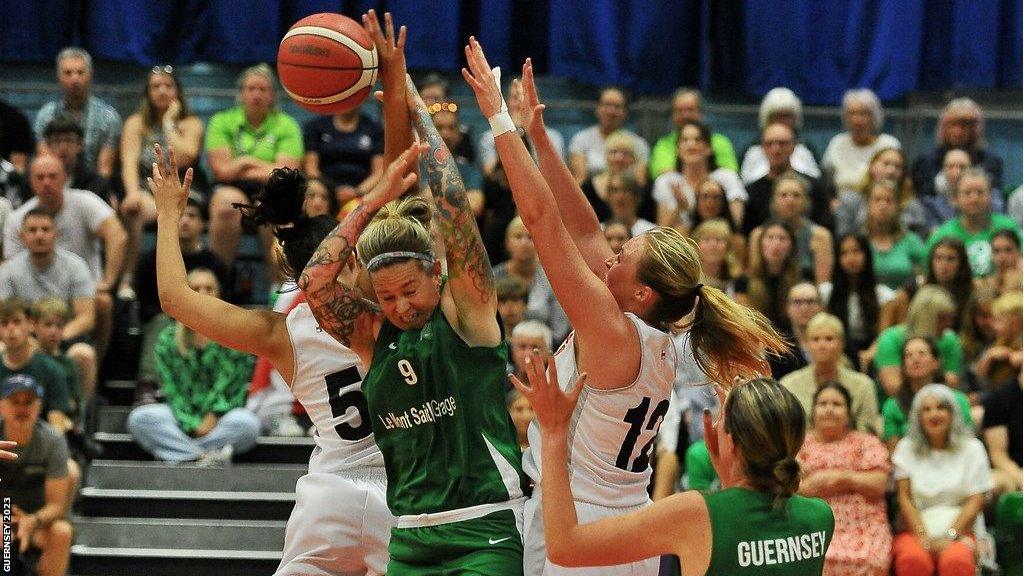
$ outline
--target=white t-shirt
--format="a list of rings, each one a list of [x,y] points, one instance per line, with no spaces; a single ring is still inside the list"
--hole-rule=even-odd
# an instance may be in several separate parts
[[[59,212],[54,217],[56,230],[58,231],[57,246],[76,254],[86,261],[95,280],[101,279],[103,273],[100,240],[97,233],[102,223],[115,214],[112,208],[92,192],[67,188],[63,192],[63,202]],[[38,198],[32,198],[10,214],[4,225],[3,257],[7,260],[25,249],[19,237],[20,228],[26,213],[38,206]]]
[[[985,448],[981,441],[972,437],[957,451],[931,449],[923,455],[915,451],[911,439],[904,437],[898,443],[893,453],[894,475],[895,480],[911,479],[911,494],[914,504],[920,512],[929,537],[943,537],[959,513],[963,503],[968,497],[988,492],[995,488]]]
[[[696,204],[696,192],[687,182],[684,176],[680,172],[671,171],[658,176],[653,185],[652,198],[667,210],[675,210],[677,203],[671,188],[676,184],[680,184],[689,204],[690,208],[680,213],[680,221],[684,224],[689,224],[690,214]],[[718,168],[709,175],[710,178],[720,184],[725,192],[727,202],[732,202],[738,200],[744,202],[748,201],[748,194],[741,180],[734,171],[724,168]]]
[[[832,171],[834,184],[838,190],[854,190],[858,189],[866,173],[871,158],[879,149],[892,148],[900,149],[901,143],[894,137],[887,134],[880,134],[873,143],[865,146],[859,146],[854,143],[849,132],[842,132],[831,139],[823,155],[822,166],[826,171]]]
[[[863,312],[856,294],[851,293],[848,298],[847,308],[849,316],[849,333],[846,337],[861,339],[866,337],[867,332],[864,326]],[[883,284],[876,284],[875,290],[879,308],[896,298],[896,291]],[[831,282],[826,281],[821,283],[818,288],[821,300],[827,309],[829,303],[833,286]]]
[[[582,154],[585,158],[589,176],[597,174],[606,169],[606,158],[604,140],[596,124],[575,134],[570,141],[569,150],[570,154]],[[637,161],[645,164],[649,162],[650,154],[650,148],[647,142],[641,137],[626,129],[618,130],[632,137],[635,141],[636,157]]]
[[[753,145],[747,150],[742,161],[740,175],[744,184],[750,184],[769,174],[770,164],[761,145]],[[816,179],[821,177],[821,171],[811,151],[803,143],[797,143],[790,160],[790,166],[802,174]]]

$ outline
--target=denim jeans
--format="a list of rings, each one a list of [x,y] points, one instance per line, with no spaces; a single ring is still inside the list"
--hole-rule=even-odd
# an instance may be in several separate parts
[[[179,426],[170,407],[165,404],[150,404],[135,408],[129,415],[127,423],[128,431],[137,443],[160,460],[169,461],[192,461],[197,459],[205,452],[231,445],[235,454],[243,453],[253,448],[259,435],[260,425],[256,416],[244,408],[236,408],[223,415],[213,429],[202,437],[194,438],[186,434]]]

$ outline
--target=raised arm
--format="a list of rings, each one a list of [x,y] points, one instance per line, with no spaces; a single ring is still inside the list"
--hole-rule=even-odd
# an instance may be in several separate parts
[[[406,97],[406,68],[404,49],[407,31],[405,26],[401,27],[396,38],[391,12],[385,12],[383,30],[381,27],[375,11],[371,9],[361,18],[364,28],[373,40],[378,53],[380,65],[380,78],[383,84],[383,121],[385,128],[385,149],[382,167],[389,165],[413,144],[413,140]]]
[[[585,366],[589,358],[596,359],[613,351],[621,354],[615,366],[594,378],[595,387],[603,387],[609,382],[620,384],[630,375],[635,376],[639,364],[640,350],[634,327],[620,310],[614,297],[606,285],[590,268],[570,236],[560,216],[557,202],[521,139],[512,130],[501,133],[495,132],[495,144],[508,178],[509,184],[519,213],[532,236],[541,262],[558,300],[576,331],[581,347],[581,359]],[[501,111],[501,95],[479,43],[472,37],[465,53],[472,73],[463,68],[463,75],[476,94],[482,112],[488,119],[497,117]]]
[[[226,347],[268,358],[287,381],[291,381],[295,365],[283,315],[268,311],[243,309],[212,296],[198,293],[189,287],[178,234],[178,223],[184,208],[192,176],[192,168],[186,172],[184,181],[180,183],[173,149],[169,150],[167,160],[157,144],[157,161],[149,185],[157,204],[157,283],[161,306],[164,312],[181,323]]]
[[[501,339],[500,328],[497,321],[497,302],[491,266],[455,160],[433,123],[428,112],[411,79],[407,77],[407,99],[413,125],[419,138],[430,147],[422,160],[425,175],[434,200],[436,219],[445,245],[449,278],[448,287],[457,317],[453,323],[458,333],[472,345],[497,345]]]
[[[387,169],[379,182],[329,235],[324,238],[298,279],[298,285],[306,294],[307,301],[320,326],[338,341],[354,350],[365,360],[372,358],[372,348],[375,337],[374,328],[379,312],[377,306],[366,298],[353,279],[340,277],[353,258],[358,237],[377,212],[390,201],[396,198],[416,180],[415,172],[409,173],[423,147],[414,144],[404,152]]]
[[[524,102],[521,108],[522,123],[535,149],[540,172],[555,198],[563,224],[590,269],[599,277],[604,275],[606,261],[614,254],[604,236],[598,219],[593,209],[585,197],[578,183],[549,138],[542,114],[545,105],[540,103],[533,75],[532,60],[527,59],[523,67],[522,87]]]

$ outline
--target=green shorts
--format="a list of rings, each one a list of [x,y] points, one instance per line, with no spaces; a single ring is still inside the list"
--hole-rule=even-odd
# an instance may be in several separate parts
[[[514,576],[523,574],[523,543],[515,513],[511,510],[502,510],[479,518],[427,527],[409,528],[392,528],[389,546],[390,561],[387,572],[389,576],[424,575],[441,576],[471,575],[478,576]]]

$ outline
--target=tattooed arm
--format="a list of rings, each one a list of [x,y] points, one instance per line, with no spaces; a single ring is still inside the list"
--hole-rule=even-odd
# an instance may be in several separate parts
[[[497,301],[491,267],[455,160],[436,129],[424,104],[411,80],[407,78],[407,98],[413,125],[420,139],[430,146],[422,161],[426,179],[434,199],[436,218],[446,250],[449,281],[445,292],[451,297],[442,301],[446,316],[463,339],[471,346],[495,346],[502,340],[497,320]]]
[[[381,207],[398,196],[416,180],[416,174],[410,170],[425,147],[414,145],[400,155],[387,169],[379,182],[332,232],[322,241],[300,276],[298,286],[305,292],[307,301],[320,326],[338,341],[354,350],[368,363],[372,356],[373,344],[379,327],[377,306],[367,299],[351,278],[340,278],[345,269],[352,269],[356,242],[362,231]]]

